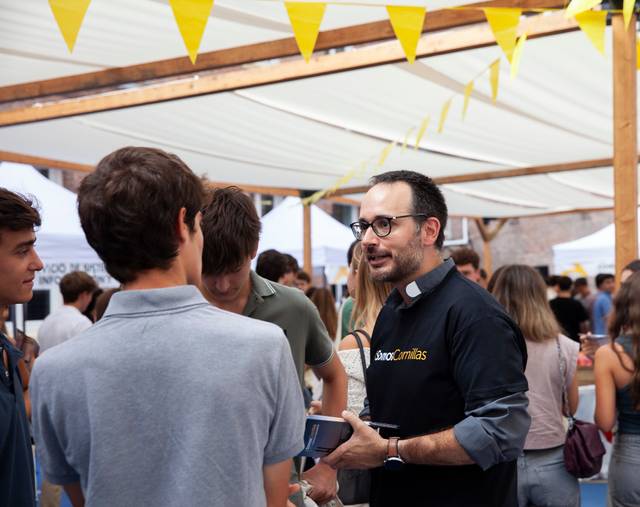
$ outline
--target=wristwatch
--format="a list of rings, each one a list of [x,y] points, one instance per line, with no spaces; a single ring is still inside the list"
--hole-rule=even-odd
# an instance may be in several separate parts
[[[398,445],[399,437],[391,437],[388,439],[387,452],[386,457],[384,461],[384,468],[387,470],[396,471],[402,469],[405,464],[404,460],[401,457],[398,450]]]

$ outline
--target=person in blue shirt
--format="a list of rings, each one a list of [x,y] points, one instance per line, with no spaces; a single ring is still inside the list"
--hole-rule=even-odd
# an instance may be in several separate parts
[[[612,297],[615,287],[615,279],[613,274],[598,274],[595,280],[598,293],[593,305],[592,312],[592,319],[591,330],[593,334],[602,335],[607,333],[607,319],[612,307]]]
[[[0,505],[15,507],[32,507],[36,505],[35,498],[33,460],[28,422],[23,395],[22,379],[18,369],[18,362],[23,355],[4,334],[0,333]],[[35,273],[44,267],[34,248],[36,238],[34,229],[41,224],[39,212],[28,199],[0,187],[0,305],[10,305],[29,302],[32,298]]]

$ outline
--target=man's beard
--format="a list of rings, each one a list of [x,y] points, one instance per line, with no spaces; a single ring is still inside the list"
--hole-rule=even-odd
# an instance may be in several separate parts
[[[386,282],[394,284],[407,280],[412,275],[418,271],[424,258],[424,254],[420,244],[420,238],[417,234],[408,244],[406,248],[400,253],[396,254],[393,265],[389,271],[382,272],[377,272],[370,270],[371,279],[377,282]]]

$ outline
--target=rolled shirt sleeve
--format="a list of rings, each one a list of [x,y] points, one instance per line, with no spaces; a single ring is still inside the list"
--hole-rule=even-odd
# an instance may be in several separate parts
[[[484,403],[472,410],[465,412],[466,418],[453,427],[456,439],[475,463],[485,470],[496,464],[516,459],[523,449],[531,420],[527,410],[529,402],[525,392],[520,392]]]
[[[495,313],[471,321],[454,335],[450,343],[454,377],[465,401],[465,418],[454,426],[454,433],[458,441],[475,463],[485,470],[496,464],[516,459],[523,447],[530,425],[530,417],[527,411],[528,399],[525,393],[529,386],[524,373],[527,357],[526,344],[521,332],[506,314]]]

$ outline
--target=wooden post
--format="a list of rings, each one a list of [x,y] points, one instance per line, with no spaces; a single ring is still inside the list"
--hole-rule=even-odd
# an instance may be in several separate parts
[[[637,129],[636,43],[636,18],[634,14],[628,29],[625,28],[622,14],[614,14],[612,20],[613,44],[614,135],[614,202],[616,279],[618,280],[623,267],[638,256],[637,210],[638,202],[637,180],[638,152]]]
[[[491,247],[490,243],[495,238],[506,223],[508,219],[501,218],[492,230],[489,230],[482,219],[476,218],[475,221],[483,241],[483,267],[487,273],[487,276],[490,278],[493,272],[493,267]]]
[[[311,227],[311,205],[303,205],[303,233],[304,237],[303,246],[303,255],[304,269],[309,275],[313,277],[312,256]]]

